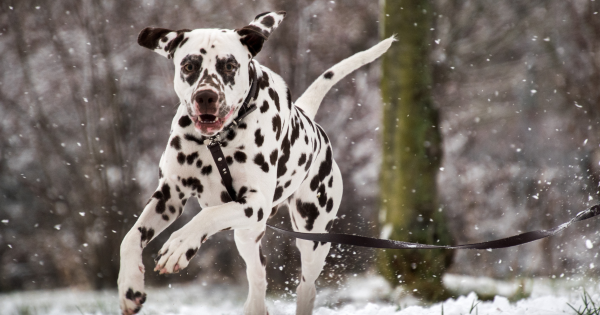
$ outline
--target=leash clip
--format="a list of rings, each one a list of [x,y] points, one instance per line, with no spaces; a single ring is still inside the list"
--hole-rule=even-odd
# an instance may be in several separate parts
[[[215,134],[217,135],[212,136],[207,140],[209,140],[208,147],[221,146],[220,133]]]

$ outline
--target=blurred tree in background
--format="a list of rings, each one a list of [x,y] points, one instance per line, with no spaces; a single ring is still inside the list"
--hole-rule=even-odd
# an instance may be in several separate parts
[[[430,1],[386,1],[383,8],[384,17],[383,38],[396,34],[398,40],[383,57],[381,87],[383,104],[382,159],[380,183],[382,234],[390,239],[429,244],[450,245],[449,235],[443,215],[438,210],[436,179],[442,156],[438,112],[433,103],[431,94],[432,76],[429,56],[431,36],[432,7]],[[392,285],[404,284],[417,295],[432,300],[447,299],[442,282],[442,275],[452,260],[452,252],[447,250],[415,250],[383,250],[377,262],[380,271]]]

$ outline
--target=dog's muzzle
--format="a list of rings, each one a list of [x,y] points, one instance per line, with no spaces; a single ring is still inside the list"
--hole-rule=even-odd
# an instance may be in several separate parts
[[[220,117],[220,99],[218,94],[212,90],[208,89],[204,89],[196,92],[192,99],[193,105],[195,109],[196,115],[191,115],[196,129],[202,134],[207,135],[213,135],[221,130],[225,121],[230,116],[228,112],[225,117]]]

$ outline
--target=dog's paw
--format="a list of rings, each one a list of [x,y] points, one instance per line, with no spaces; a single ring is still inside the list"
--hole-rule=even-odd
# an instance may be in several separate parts
[[[202,237],[202,241],[195,233],[189,234],[177,232],[173,233],[167,242],[163,246],[155,260],[156,264],[154,271],[159,271],[160,274],[171,273],[176,273],[188,266],[189,262],[196,254],[200,246],[200,244],[206,240],[206,236]]]
[[[127,268],[122,267],[120,271],[118,282],[118,291],[121,310],[123,315],[130,315],[138,313],[141,310],[142,306],[146,300],[146,293],[144,293],[144,266],[140,263],[137,267]]]

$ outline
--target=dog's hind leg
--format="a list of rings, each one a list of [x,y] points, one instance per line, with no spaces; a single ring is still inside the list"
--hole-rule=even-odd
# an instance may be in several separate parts
[[[249,291],[247,300],[244,306],[244,315],[262,315],[267,314],[265,302],[267,284],[266,275],[266,260],[262,253],[261,244],[262,237],[264,236],[265,231],[242,229],[236,229],[234,232],[235,243],[240,254],[246,264],[246,271],[249,284]]]
[[[311,188],[311,176],[303,183],[291,201],[289,205],[293,229],[296,231],[312,233],[326,233],[331,229],[341,200],[343,188],[341,174],[337,165],[333,161],[331,174],[320,181],[315,190],[313,184]],[[322,243],[297,239],[296,244],[301,254],[302,274],[296,291],[297,295],[296,315],[312,315],[316,294],[315,282],[321,272],[330,249],[331,243]]]

